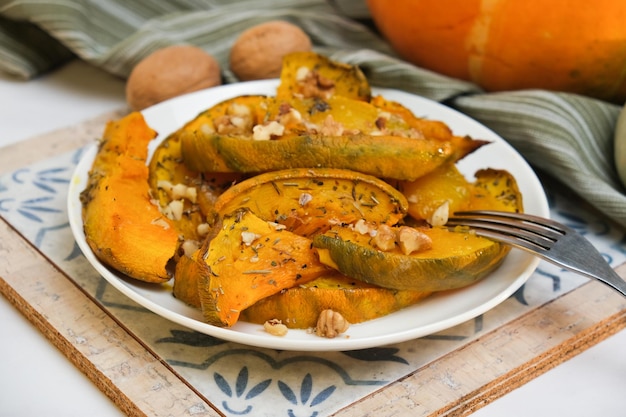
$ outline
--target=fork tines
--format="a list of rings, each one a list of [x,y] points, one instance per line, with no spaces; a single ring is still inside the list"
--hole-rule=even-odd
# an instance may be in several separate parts
[[[563,225],[545,218],[526,214],[483,210],[478,211],[469,211],[455,212],[453,217],[449,218],[447,226],[466,226],[471,228],[479,235],[516,246],[523,246],[529,249],[545,251],[549,250],[556,241],[571,231]]]
[[[451,227],[460,226],[466,226],[477,235],[482,236],[526,250],[549,262],[587,277],[599,280],[626,296],[626,283],[611,267],[601,254],[588,240],[571,228],[552,220],[526,214],[491,211],[467,211],[454,213],[446,225]]]

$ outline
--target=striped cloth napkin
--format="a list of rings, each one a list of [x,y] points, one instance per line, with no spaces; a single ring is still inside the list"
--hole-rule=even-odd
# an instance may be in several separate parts
[[[626,227],[626,191],[618,176],[614,158],[614,133],[621,106],[577,95],[536,90],[495,93],[486,93],[473,84],[443,76],[417,67],[399,59],[388,44],[373,29],[363,0],[172,0],[160,2],[132,0],[0,0],[0,71],[25,79],[29,79],[77,57],[120,77],[127,77],[136,63],[151,52],[166,45],[185,43],[197,45],[214,55],[222,66],[224,83],[237,82],[236,78],[228,68],[228,50],[238,35],[248,27],[270,20],[281,19],[297,24],[311,37],[315,50],[339,61],[360,65],[374,86],[400,89],[444,103],[483,123],[503,137],[538,170],[546,173],[563,184],[610,219]]]

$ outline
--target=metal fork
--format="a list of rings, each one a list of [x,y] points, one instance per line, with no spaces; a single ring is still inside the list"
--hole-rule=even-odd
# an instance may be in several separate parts
[[[453,217],[449,218],[447,226],[467,226],[474,230],[476,234],[525,250],[549,262],[587,277],[601,281],[626,296],[626,283],[610,266],[592,244],[588,240],[571,228],[553,220],[527,214],[512,213],[496,211],[480,210],[472,211],[455,212]]]

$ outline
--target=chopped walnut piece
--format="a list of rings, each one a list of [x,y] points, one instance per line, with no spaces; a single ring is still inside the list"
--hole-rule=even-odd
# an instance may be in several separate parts
[[[206,123],[203,123],[199,128],[200,131],[205,135],[211,135],[215,133],[215,131],[214,127]]]
[[[333,338],[340,334],[345,332],[349,328],[350,324],[339,312],[328,309],[322,311],[319,315],[315,332],[317,336],[329,338]]]
[[[302,116],[300,112],[287,103],[282,103],[279,108],[279,112],[277,120],[280,124],[285,126],[289,124],[297,124],[302,122]]]
[[[287,228],[286,225],[274,222],[269,221],[268,224],[274,228],[274,229],[278,231],[280,230],[284,230]]]
[[[247,106],[239,104],[234,104],[229,107],[226,115],[216,118],[214,121],[216,131],[221,134],[248,134],[251,132],[253,125],[253,120],[251,110]]]
[[[305,98],[311,98],[315,97],[320,98],[327,98],[333,95],[335,85],[335,81],[329,78],[323,76],[314,70],[306,70],[302,68],[298,70],[296,78],[298,82],[302,85],[302,96]]]
[[[261,235],[253,233],[253,232],[244,231],[241,233],[241,237],[242,243],[243,243],[247,246],[251,246],[253,242],[261,237]]]
[[[228,110],[228,114],[234,116],[243,117],[241,118],[246,118],[251,116],[251,109],[247,106],[243,104],[233,103]]]
[[[325,136],[340,136],[344,133],[344,128],[342,123],[335,121],[330,113],[325,119],[321,128],[320,133]]]
[[[311,194],[307,193],[302,193],[299,198],[299,205],[303,207],[313,200],[313,196]]]
[[[449,203],[450,202],[446,201],[437,208],[433,213],[428,221],[429,224],[433,226],[441,226],[445,225],[448,221],[449,215]]]
[[[265,322],[263,326],[265,331],[270,334],[274,336],[280,336],[280,337],[284,336],[288,333],[288,329],[286,325],[282,324],[282,321],[277,319],[272,319]]]
[[[270,121],[269,123],[261,125],[260,124],[253,127],[253,140],[268,140],[280,137],[284,134],[285,128],[283,125],[276,121]]]
[[[357,232],[363,235],[368,234],[371,232],[371,228],[369,224],[364,220],[366,219],[358,219],[357,222],[352,225],[353,229]]]
[[[432,246],[432,241],[430,237],[417,229],[405,226],[401,226],[397,232],[397,239],[400,248],[405,255],[409,255],[412,253],[430,249]]]
[[[301,68],[300,66],[296,72],[296,81],[301,82],[303,82],[307,77],[311,70],[305,66],[302,66]]]
[[[368,235],[374,238],[378,233],[378,226],[376,224],[368,222],[364,219],[359,219],[354,223],[350,225],[351,229],[363,235]]]
[[[197,197],[197,189],[194,187],[185,185],[181,183],[173,184],[169,181],[165,180],[159,180],[157,183],[157,188],[164,190],[172,200],[186,199],[195,204]]]
[[[182,243],[181,248],[183,252],[186,256],[191,257],[195,251],[199,249],[201,245],[201,242],[194,240],[186,240]]]
[[[378,226],[377,232],[373,238],[373,242],[380,250],[385,251],[390,251],[395,248],[396,234],[393,229],[389,226],[385,224],[382,224]]]
[[[320,89],[325,90],[329,90],[334,88],[335,86],[335,82],[333,79],[322,76],[319,72],[314,72],[314,73],[316,77],[317,85]]]
[[[161,208],[161,212],[167,216],[171,220],[179,220],[183,217],[184,209],[184,204],[182,200],[173,200],[165,207]]]
[[[382,117],[378,117],[375,122],[375,125],[379,130],[383,131],[386,129],[387,119]]]
[[[211,227],[208,223],[202,223],[197,225],[196,230],[197,234],[202,237],[205,236],[207,236],[210,231]]]

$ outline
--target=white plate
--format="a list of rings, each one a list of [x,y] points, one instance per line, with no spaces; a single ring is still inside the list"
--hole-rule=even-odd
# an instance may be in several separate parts
[[[345,336],[329,339],[318,337],[301,330],[292,330],[284,337],[272,336],[262,330],[262,326],[241,322],[228,330],[203,323],[201,313],[171,296],[171,286],[150,285],[127,279],[106,268],[96,258],[86,242],[83,230],[79,197],[87,182],[87,175],[96,154],[95,144],[85,154],[76,169],[70,185],[68,203],[70,224],[77,243],[90,263],[110,283],[125,295],[158,315],[197,331],[226,340],[254,346],[284,350],[321,351],[353,350],[401,342],[438,332],[478,316],[505,300],[524,284],[538,264],[538,258],[517,250],[512,250],[500,267],[486,278],[471,286],[458,290],[432,296],[417,304],[382,318],[351,326]],[[470,118],[438,103],[400,91],[374,88],[375,93],[408,106],[416,115],[446,122],[458,134],[493,141],[459,162],[459,168],[471,180],[476,170],[487,167],[506,169],[514,175],[523,195],[526,212],[548,217],[549,209],[544,191],[532,169],[514,149],[492,131]],[[147,109],[143,112],[148,124],[159,133],[151,148],[202,111],[225,99],[248,94],[274,95],[278,81],[272,80],[226,85],[178,97]]]

